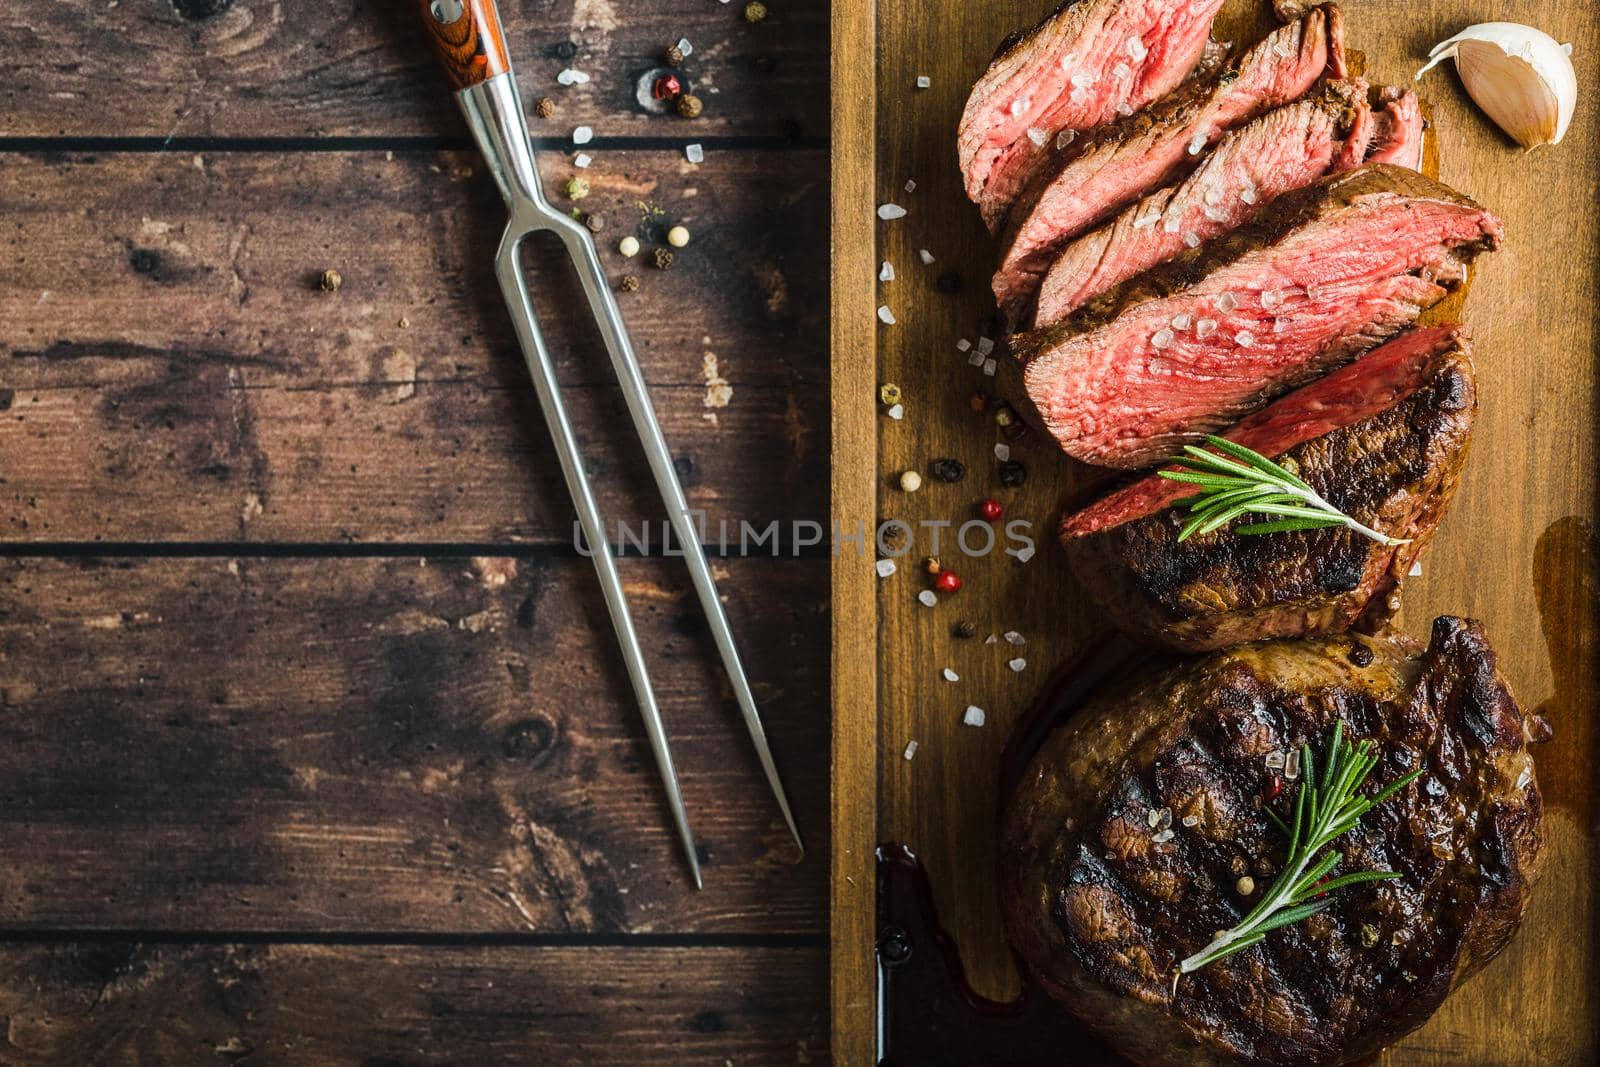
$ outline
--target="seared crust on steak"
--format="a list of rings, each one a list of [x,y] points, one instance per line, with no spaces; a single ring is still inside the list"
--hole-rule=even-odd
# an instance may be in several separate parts
[[[1089,528],[1072,515],[1063,523],[1063,540],[1076,582],[1121,629],[1152,645],[1182,651],[1204,651],[1251,640],[1339,633],[1358,623],[1372,629],[1399,609],[1398,587],[1429,541],[1455,491],[1465,461],[1477,404],[1474,374],[1464,338],[1455,331],[1440,330],[1433,345],[1407,357],[1418,365],[1394,368],[1396,396],[1389,407],[1271,455],[1311,484],[1323,497],[1362,524],[1411,543],[1388,547],[1342,527],[1259,536],[1236,534],[1231,527],[1178,541],[1187,514],[1173,506],[1114,525]],[[1364,362],[1339,373],[1359,384]],[[1385,361],[1383,350],[1369,359]]]
[[[1500,675],[1480,624],[1446,616],[1437,620],[1425,653],[1407,638],[1355,636],[1254,644],[1141,672],[1140,679],[1098,697],[1045,741],[1007,807],[1001,825],[1001,895],[1010,937],[1032,975],[1124,1055],[1145,1067],[1219,1067],[1240,1062],[1303,1067],[1354,1063],[1422,1024],[1453,988],[1503,948],[1519,922],[1537,870],[1542,806],[1528,744],[1531,726]],[[1327,911],[1270,933],[1265,941],[1172,982],[1176,963],[1240,920],[1269,885],[1284,859],[1284,837],[1256,805],[1272,773],[1266,760],[1308,741],[1320,757],[1337,719],[1351,740],[1372,739],[1381,758],[1364,790],[1370,794],[1420,765],[1424,775],[1367,815],[1335,845],[1347,856],[1334,873],[1365,869],[1395,870],[1402,878],[1339,889]],[[1237,880],[1246,873],[1256,880],[1252,896],[1241,895]],[[1275,803],[1282,812],[1298,787],[1291,781]]]

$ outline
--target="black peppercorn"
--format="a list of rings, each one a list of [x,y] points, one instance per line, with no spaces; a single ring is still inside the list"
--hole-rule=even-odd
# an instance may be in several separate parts
[[[553,99],[547,96],[539,99],[535,105],[534,110],[537,117],[543,119],[548,119],[554,116],[556,112],[556,105]]]
[[[664,58],[667,66],[675,67],[681,64],[685,57],[683,51],[676,45],[671,45],[665,51]]]
[[[977,628],[975,624],[968,620],[963,620],[956,623],[952,629],[952,633],[956,638],[965,639],[973,638],[977,632]]]
[[[666,270],[670,268],[674,261],[674,256],[672,252],[667,249],[657,249],[654,253],[654,264],[657,269],[662,270]]]
[[[1369,666],[1373,661],[1374,655],[1370,648],[1362,644],[1353,644],[1348,657],[1351,663],[1359,667]]]
[[[620,284],[621,291],[630,293],[638,291],[640,287],[640,280],[637,276],[629,274],[622,277]]]
[[[930,474],[937,480],[948,483],[955,483],[960,481],[964,478],[965,472],[964,464],[953,458],[939,458],[932,461],[929,468]]]
[[[942,294],[953,295],[959,293],[962,288],[962,279],[959,273],[952,271],[945,271],[940,273],[936,281],[936,290]]]
[[[602,231],[604,227],[604,222],[603,217],[597,214],[591,213],[585,216],[584,223],[585,227],[592,233],[598,233]]]
[[[576,44],[570,40],[560,42],[553,47],[553,51],[556,57],[562,60],[570,60],[575,56],[578,50]]]
[[[1009,488],[1019,488],[1025,483],[1027,476],[1026,466],[1018,460],[1007,460],[999,464],[999,479],[1002,486]]]

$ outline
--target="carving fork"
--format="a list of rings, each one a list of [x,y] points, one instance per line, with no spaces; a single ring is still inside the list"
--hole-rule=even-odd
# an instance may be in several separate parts
[[[421,21],[454,90],[459,105],[510,210],[510,218],[495,257],[496,273],[595,566],[696,888],[702,886],[699,863],[662,720],[605,531],[563,403],[553,364],[532,304],[520,256],[522,240],[536,231],[556,233],[573,261],[601,333],[677,539],[684,548],[692,580],[764,772],[797,846],[802,842],[704,553],[647,391],[647,387],[588,230],[551,206],[542,192],[526,122],[494,0],[417,0]]]

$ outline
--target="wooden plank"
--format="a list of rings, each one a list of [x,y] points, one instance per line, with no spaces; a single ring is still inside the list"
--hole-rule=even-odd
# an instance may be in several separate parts
[[[822,931],[824,924],[826,674],[820,644],[810,638],[825,608],[824,561],[734,560],[714,566],[811,853],[800,862],[759,771],[680,560],[625,560],[621,570],[653,672],[705,870],[704,892],[689,882],[589,561],[550,555],[510,559],[12,559],[0,561],[0,818],[0,921],[7,927],[284,931]]]
[[[215,0],[108,4],[101,0],[67,0],[0,24],[0,64],[9,74],[0,95],[7,117],[6,136],[197,136],[462,135],[460,116],[415,24],[414,5],[361,0],[341,5],[295,0],[269,4]],[[751,26],[742,16],[743,4],[676,4],[657,0],[563,0],[501,4],[510,52],[527,104],[548,94],[560,107],[555,117],[534,127],[538,135],[564,138],[579,124],[591,124],[600,135],[681,137],[822,135],[825,131],[826,5],[812,1],[770,5],[766,22]],[[647,113],[636,99],[638,79],[661,63],[667,46],[686,36],[694,48],[680,72],[707,107],[695,121]],[[555,77],[568,66],[589,74],[589,83],[563,88]]]
[[[501,208],[486,178],[457,153],[242,155],[7,156],[0,164],[0,190],[11,209],[0,247],[0,532],[4,540],[570,540],[571,515],[489,267]],[[822,514],[821,397],[824,300],[821,291],[822,154],[715,153],[697,169],[673,153],[602,153],[587,173],[595,191],[584,201],[610,219],[603,255],[610,269],[641,274],[644,285],[623,304],[692,503],[716,519],[814,517]],[[659,513],[655,495],[573,277],[535,258],[535,286],[605,509],[614,518]],[[682,219],[697,236],[667,272],[622,259],[613,244],[626,230],[660,242],[660,223]],[[780,197],[766,192],[760,176],[776,164],[796,179]],[[328,266],[344,276],[338,292],[320,292],[315,279]]]
[[[20,1065],[267,1062],[305,1064],[581,1064],[611,1062],[645,1065],[818,1062],[825,1058],[824,950],[817,948],[487,948],[211,944],[187,947],[87,940],[62,944],[0,946],[0,1014],[7,1018],[6,1062]]]
[[[874,961],[876,938],[874,853],[878,834],[877,703],[878,676],[875,645],[876,591],[870,544],[836,554],[832,571],[832,798],[834,851],[831,868],[831,993],[833,1062],[848,1067],[875,1063],[876,975]],[[832,438],[832,515],[841,526],[876,528],[876,445],[873,428],[877,361],[861,357],[875,348],[872,291],[859,280],[874,277],[874,198],[875,4],[869,1],[833,5],[834,166],[831,256],[833,272],[831,335]]]
[[[925,581],[908,565],[931,551],[925,531],[896,576],[879,584],[880,815],[881,836],[910,844],[930,868],[942,922],[955,938],[978,991],[1004,999],[1018,989],[995,898],[993,817],[1000,751],[1008,732],[1050,670],[1104,626],[1073,588],[1050,532],[1065,500],[1080,496],[1098,475],[1068,464],[1038,436],[1011,446],[1030,471],[1023,490],[1001,489],[991,448],[1001,439],[989,414],[972,414],[968,396],[992,385],[953,348],[957,337],[977,338],[991,306],[986,277],[996,249],[960,190],[953,140],[964,96],[1002,36],[1037,19],[1050,5],[1038,0],[981,5],[881,0],[877,18],[878,140],[873,198],[906,204],[909,217],[879,227],[879,252],[899,273],[881,292],[899,323],[878,330],[878,374],[905,389],[906,420],[878,419],[879,515],[961,523],[977,499],[993,494],[1013,518],[1031,522],[1040,555],[1024,566],[1006,557],[956,558],[967,587],[931,611],[913,599]],[[1571,255],[1600,241],[1591,164],[1600,146],[1600,119],[1581,109],[1564,146],[1521,155],[1483,120],[1447,70],[1422,83],[1434,106],[1445,179],[1502,214],[1508,245],[1479,270],[1465,317],[1476,335],[1482,404],[1476,447],[1452,514],[1410,588],[1401,626],[1420,634],[1439,612],[1467,613],[1486,620],[1507,674],[1530,707],[1550,699],[1558,741],[1540,753],[1541,780],[1549,794],[1547,875],[1512,949],[1451,999],[1427,1028],[1398,1045],[1387,1064],[1585,1062],[1600,1045],[1592,1006],[1600,989],[1596,969],[1597,881],[1595,746],[1590,715],[1594,690],[1592,551],[1596,444],[1593,404],[1600,333],[1591,311],[1600,276],[1594,257]],[[1473,22],[1505,17],[1540,25],[1588,56],[1600,51],[1600,31],[1586,3],[1536,0],[1493,8],[1465,0],[1370,0],[1348,6],[1351,46],[1368,52],[1371,77],[1408,83],[1428,46]],[[939,456],[956,456],[971,472],[957,487],[931,482],[911,496],[895,488],[895,475]],[[1247,40],[1265,18],[1266,5],[1238,0],[1225,8],[1224,35]],[[965,287],[956,297],[934,290],[936,271],[961,270]],[[1015,629],[1027,637],[1026,646],[986,645],[983,636]],[[984,730],[961,725],[968,702],[989,712]],[[978,640],[953,640],[950,625],[963,618],[976,623]],[[919,247],[939,258],[932,271],[918,264]],[[909,739],[921,742],[914,761],[900,758]],[[921,73],[933,80],[925,92],[909,88]],[[1535,618],[1544,620],[1545,641],[1530,636]],[[960,674],[959,684],[940,680],[944,665]],[[1005,665],[1019,654],[1028,664],[1020,674]],[[1588,91],[1594,68],[1579,66]]]

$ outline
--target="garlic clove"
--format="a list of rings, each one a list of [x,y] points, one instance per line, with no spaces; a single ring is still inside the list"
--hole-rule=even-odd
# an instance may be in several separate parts
[[[1507,22],[1480,23],[1433,47],[1429,63],[1416,74],[1417,79],[1447,58],[1453,58],[1467,94],[1496,124],[1526,149],[1562,142],[1573,117],[1577,101],[1577,80],[1570,56],[1572,48],[1533,27]]]

